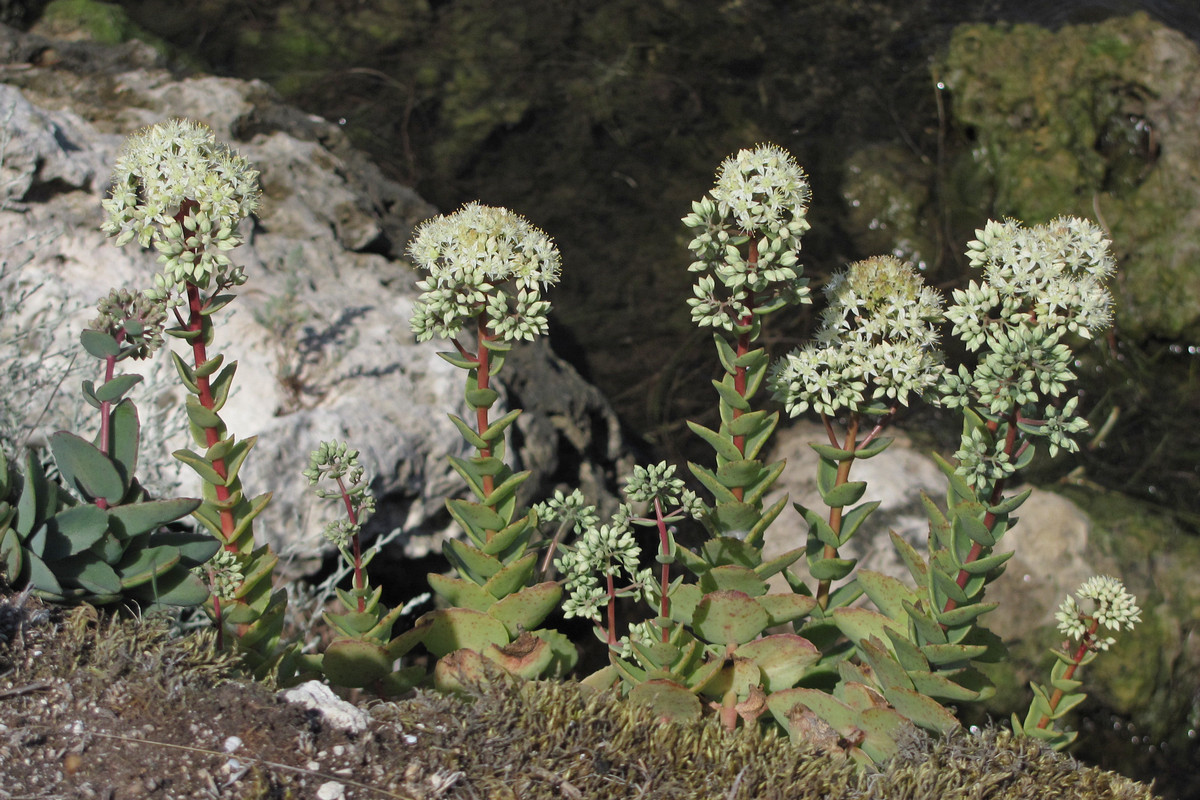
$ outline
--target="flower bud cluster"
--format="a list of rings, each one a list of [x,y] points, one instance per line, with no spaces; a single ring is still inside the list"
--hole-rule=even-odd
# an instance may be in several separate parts
[[[145,293],[114,289],[98,303],[98,316],[90,322],[89,329],[104,332],[116,337],[125,348],[120,357],[131,357],[137,359],[146,359],[164,343],[163,331],[168,317],[164,303],[150,298]]]
[[[162,297],[177,296],[187,282],[206,289],[212,281],[228,286],[244,282],[244,276],[226,253],[243,241],[237,234],[238,223],[257,208],[259,193],[256,172],[245,159],[217,142],[210,128],[187,120],[173,119],[144,129],[130,137],[117,160],[110,197],[102,202],[108,217],[102,228],[120,247],[136,238],[142,247],[155,247],[164,271],[156,277],[155,295]]]
[[[722,328],[731,331],[743,331],[751,314],[762,314],[809,300],[806,281],[800,277],[798,263],[801,236],[808,230],[807,207],[811,192],[807,176],[787,151],[774,145],[766,144],[740,151],[722,164],[714,187],[704,199],[694,203],[692,213],[682,219],[685,225],[698,231],[689,246],[696,260],[689,266],[689,271],[701,273],[689,302],[696,325]],[[741,247],[750,242],[753,256],[743,255]]]
[[[192,572],[209,583],[211,593],[218,599],[228,601],[235,599],[236,595],[244,580],[244,576],[237,557],[233,552],[222,548],[206,563],[193,568]]]
[[[1141,620],[1140,609],[1136,604],[1136,597],[1128,593],[1121,581],[1109,576],[1094,576],[1083,583],[1076,593],[1080,600],[1091,600],[1091,610],[1081,610],[1075,596],[1069,595],[1055,614],[1061,632],[1070,639],[1078,641],[1088,634],[1093,622],[1111,631],[1119,631],[1123,626],[1130,629]],[[1116,640],[1112,637],[1096,637],[1092,633],[1094,649],[1107,650]]]
[[[926,285],[912,265],[888,255],[854,263],[834,275],[823,289],[829,303],[821,316],[820,327],[811,343],[790,353],[774,365],[770,381],[776,399],[782,402],[790,415],[796,416],[811,408],[830,417],[842,411],[882,413],[895,404],[907,405],[911,395],[929,396],[942,380],[944,370],[936,326],[942,317],[940,295]]]
[[[416,284],[422,292],[414,307],[410,325],[420,342],[435,337],[450,338],[458,334],[467,322],[486,313],[488,329],[504,341],[528,340],[547,332],[550,303],[541,297],[541,291],[559,281],[561,255],[550,238],[524,218],[507,209],[469,203],[455,213],[432,218],[419,225],[408,250],[415,264],[428,272],[428,276]]]
[[[330,440],[321,442],[317,450],[310,453],[308,467],[302,472],[317,495],[324,499],[347,499],[354,510],[354,520],[342,518],[327,525],[323,533],[325,537],[339,547],[344,547],[351,537],[359,532],[362,525],[375,509],[375,500],[365,479],[365,471],[358,461],[359,451],[348,447],[344,442]],[[332,480],[338,485],[335,489],[327,489],[319,485],[322,479]]]

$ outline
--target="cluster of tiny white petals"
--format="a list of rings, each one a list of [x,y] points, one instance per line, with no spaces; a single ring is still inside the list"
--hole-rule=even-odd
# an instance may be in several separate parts
[[[601,584],[601,578],[618,575],[623,571],[630,575],[637,575],[641,550],[628,526],[615,522],[609,525],[600,525],[587,528],[571,547],[564,548],[562,555],[554,561],[555,566],[563,576],[567,597],[562,606],[566,618],[578,617],[599,620],[602,608],[609,602],[606,590]]]
[[[1007,478],[1017,472],[1011,456],[1006,452],[1004,440],[998,440],[981,428],[973,427],[961,437],[959,449],[955,452],[954,456],[958,463],[956,470],[977,493],[983,494],[999,481]]]
[[[1048,439],[1050,453],[1078,450],[1072,436],[1087,429],[1087,421],[1073,416],[1078,402],[1059,400],[1076,377],[1071,368],[1074,356],[1065,340],[1072,332],[1089,339],[1110,324],[1112,299],[1105,285],[1116,267],[1104,231],[1092,222],[1072,217],[1064,217],[1028,229],[1015,220],[989,221],[967,248],[971,265],[983,270],[983,279],[953,293],[954,303],[946,312],[954,334],[981,357],[972,369],[961,367],[956,375],[947,375],[942,384],[943,402],[949,406],[973,406],[996,420],[1015,414],[1022,432]],[[1001,470],[984,468],[991,460],[979,453],[960,466],[959,473],[977,480],[994,479]],[[965,439],[960,452],[972,454],[983,444]]]
[[[117,161],[110,196],[101,203],[108,216],[101,229],[120,246],[136,239],[142,247],[155,247],[164,270],[156,278],[155,297],[176,299],[186,283],[206,288],[213,282],[232,286],[244,282],[245,275],[231,261],[227,252],[243,242],[237,234],[238,223],[257,208],[259,193],[256,170],[242,157],[217,142],[209,127],[186,120],[174,119],[143,129],[129,138]]]
[[[945,370],[936,327],[942,316],[940,295],[926,285],[911,264],[887,255],[852,264],[832,277],[824,289],[828,303],[813,341],[782,358],[772,368],[771,385],[774,395],[793,417],[811,408],[826,415],[908,404],[911,396],[931,396],[942,381]]]
[[[586,529],[598,525],[600,521],[595,505],[588,504],[582,492],[577,488],[565,495],[561,490],[556,490],[553,497],[546,501],[535,504],[533,508],[539,521],[565,523],[572,526],[575,533],[582,534]]]
[[[1140,609],[1136,603],[1136,597],[1128,593],[1121,581],[1110,576],[1093,576],[1084,582],[1076,592],[1079,599],[1091,601],[1092,610],[1083,610],[1074,596],[1069,595],[1055,614],[1061,632],[1070,639],[1079,641],[1087,634],[1093,621],[1111,631],[1119,631],[1124,627],[1130,629],[1141,620]],[[1093,645],[1096,649],[1107,650],[1116,640],[1112,637],[1094,637]]]
[[[547,332],[550,303],[541,297],[541,291],[559,281],[561,256],[551,239],[521,216],[509,210],[469,203],[453,214],[434,217],[419,225],[409,246],[410,258],[429,275],[416,284],[422,292],[415,306],[410,324],[419,341],[456,336],[468,321],[486,313],[489,330],[504,341],[529,340]]]
[[[800,275],[799,260],[800,238],[810,227],[806,217],[811,190],[805,173],[788,152],[775,145],[763,144],[728,157],[719,170],[715,185],[707,196],[693,204],[691,213],[682,220],[686,226],[697,231],[689,246],[695,259],[688,269],[700,274],[689,302],[696,325],[740,331],[752,313],[767,313],[787,305],[809,301],[807,283]],[[743,253],[741,247],[749,242],[753,244],[753,257]]]

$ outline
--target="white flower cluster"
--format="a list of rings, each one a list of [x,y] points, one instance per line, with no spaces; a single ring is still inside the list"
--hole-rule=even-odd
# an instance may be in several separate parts
[[[615,522],[610,525],[593,526],[587,529],[571,548],[565,548],[562,556],[555,560],[555,565],[563,575],[568,596],[562,607],[565,618],[580,617],[599,621],[601,610],[608,602],[607,590],[601,583],[601,578],[616,577],[623,572],[633,578],[635,585],[648,591],[653,584],[651,569],[639,570],[638,565],[641,549],[627,525]],[[623,587],[622,595],[630,594],[627,587]]]
[[[241,570],[237,556],[232,552],[222,547],[209,561],[192,569],[193,574],[208,582],[212,594],[218,599],[227,601],[235,599],[237,592],[244,580],[244,575]]]
[[[101,203],[108,216],[102,228],[120,247],[136,238],[142,247],[154,246],[165,269],[156,278],[155,296],[177,298],[187,282],[206,289],[212,281],[225,285],[241,284],[246,278],[225,253],[243,242],[237,234],[238,223],[257,208],[259,193],[256,170],[242,157],[217,142],[211,130],[204,125],[186,120],[174,119],[143,129],[129,138],[117,161],[110,197]]]
[[[340,548],[345,546],[350,538],[361,530],[362,525],[375,509],[375,499],[365,478],[365,470],[358,461],[359,451],[338,440],[322,441],[317,450],[310,453],[308,467],[302,472],[317,495],[324,499],[341,500],[347,496],[355,511],[357,523],[347,518],[341,518],[328,524],[322,533],[325,537]],[[327,489],[319,485],[321,479],[336,481],[337,489]]]
[[[528,340],[547,332],[550,303],[541,297],[541,291],[559,281],[560,253],[547,235],[519,215],[507,209],[469,203],[455,213],[432,218],[419,225],[408,249],[414,262],[428,272],[428,277],[416,283],[422,293],[414,307],[411,326],[420,342],[437,336],[448,339],[458,334],[467,322],[485,312],[489,329],[503,341]]]
[[[570,524],[576,534],[581,534],[589,528],[599,524],[600,519],[595,506],[587,503],[581,490],[577,488],[565,496],[561,490],[556,490],[553,498],[541,503],[535,504],[533,508],[540,522],[556,522]]]
[[[1088,633],[1093,623],[1112,631],[1119,631],[1123,626],[1130,629],[1141,620],[1140,609],[1136,604],[1136,597],[1128,593],[1121,581],[1109,576],[1094,576],[1083,583],[1076,593],[1081,600],[1091,600],[1094,607],[1091,611],[1081,610],[1074,596],[1069,595],[1055,614],[1060,632],[1069,638],[1079,641]],[[1094,637],[1094,648],[1106,651],[1116,640],[1110,637]]]
[[[972,405],[996,419],[1015,413],[1022,432],[1048,438],[1050,454],[1078,449],[1072,435],[1088,428],[1085,420],[1073,416],[1078,401],[1070,400],[1059,409],[1054,402],[1074,379],[1072,349],[1062,340],[1072,332],[1089,338],[1110,324],[1112,298],[1104,284],[1116,268],[1103,230],[1092,222],[1072,217],[1060,217],[1045,225],[1026,228],[1014,220],[988,222],[967,247],[972,266],[984,269],[984,280],[953,292],[955,304],[945,312],[953,331],[970,349],[983,352],[974,370],[962,365],[956,374],[947,375],[942,388],[943,402],[950,407]],[[1005,476],[1007,468],[989,470],[987,465],[997,466],[991,443],[979,436],[963,438],[958,471],[973,481],[989,482]]]
[[[842,411],[883,413],[889,405],[907,405],[911,395],[928,396],[944,377],[943,356],[939,348],[936,326],[942,317],[940,295],[926,285],[912,265],[888,255],[854,263],[831,278],[824,290],[828,303],[813,342],[790,353],[773,366],[770,382],[776,399],[783,403],[793,417],[811,408],[830,417]]]
[[[694,297],[688,300],[695,324],[734,331],[742,329],[751,313],[765,314],[789,304],[805,302],[808,298],[807,282],[801,278],[797,267],[801,236],[809,229],[807,206],[811,193],[806,175],[788,152],[777,146],[766,144],[738,152],[723,162],[710,195],[693,204],[693,211],[682,220],[686,226],[698,230],[689,246],[696,260],[689,266],[689,271],[703,273],[694,286]],[[751,255],[743,255],[741,245],[752,243]]]

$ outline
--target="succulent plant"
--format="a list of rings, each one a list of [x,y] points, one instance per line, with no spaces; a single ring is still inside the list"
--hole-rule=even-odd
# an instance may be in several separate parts
[[[63,430],[49,437],[57,475],[51,478],[33,452],[26,453],[23,472],[15,469],[0,452],[0,564],[15,585],[28,585],[42,598],[59,602],[88,602],[96,605],[130,601],[143,605],[195,606],[206,601],[208,589],[190,570],[208,560],[217,549],[211,538],[183,528],[164,528],[196,510],[201,501],[189,498],[151,500],[135,478],[140,445],[140,428],[136,406],[126,395],[142,380],[138,374],[115,375],[115,364],[123,359],[145,357],[161,342],[162,310],[141,295],[115,291],[101,302],[101,315],[80,337],[85,351],[105,364],[105,379],[99,386],[83,381],[83,398],[100,413],[100,429],[93,442]]]

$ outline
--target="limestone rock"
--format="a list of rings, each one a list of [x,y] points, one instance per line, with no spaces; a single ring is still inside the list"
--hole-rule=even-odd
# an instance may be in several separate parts
[[[243,229],[247,243],[233,253],[250,278],[218,321],[212,349],[240,362],[233,394],[222,415],[237,437],[260,436],[241,474],[248,493],[275,492],[271,506],[256,522],[256,536],[301,563],[318,557],[325,545],[318,532],[338,509],[312,495],[300,473],[321,439],[339,438],[362,450],[379,504],[367,534],[400,529],[403,554],[416,557],[438,549],[442,537],[456,534],[442,504],[447,494],[466,491],[447,463],[447,455],[470,455],[446,414],[461,413],[463,374],[437,357],[438,343],[415,344],[408,325],[417,274],[400,258],[414,224],[436,211],[408,188],[388,180],[351,146],[338,126],[283,105],[265,84],[209,76],[179,77],[153,66],[154,52],[133,43],[114,50],[86,42],[54,42],[0,27],[0,110],[5,136],[0,183],[0,250],[21,279],[43,285],[7,324],[25,325],[52,304],[69,300],[70,321],[57,330],[62,348],[71,352],[96,300],[114,286],[147,287],[157,268],[154,255],[132,245],[116,249],[100,232],[102,197],[123,138],[139,128],[177,115],[202,121],[261,170],[262,209]],[[564,482],[578,485],[606,503],[624,446],[616,418],[604,398],[544,345],[519,349],[500,381],[511,379],[529,413],[517,422],[510,447],[517,468],[534,471],[527,491],[539,495]],[[179,390],[165,354],[135,397],[143,418],[143,472],[162,472],[161,483],[183,480],[182,493],[199,491],[190,473],[172,472],[171,450],[190,445],[183,432]],[[82,371],[65,382],[36,436],[68,423],[79,401],[77,380],[96,376]],[[57,54],[54,68],[38,65],[37,54],[53,48]]]

